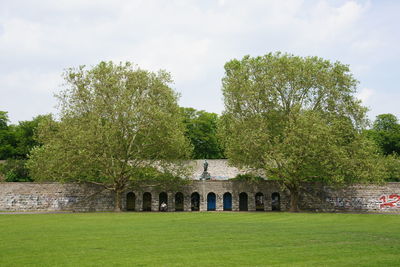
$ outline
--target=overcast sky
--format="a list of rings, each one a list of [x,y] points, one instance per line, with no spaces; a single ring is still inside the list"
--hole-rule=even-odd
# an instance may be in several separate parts
[[[0,0],[0,110],[8,111],[12,123],[31,119],[39,114],[56,113],[56,100],[53,95],[60,89],[63,82],[61,75],[65,68],[83,65],[92,66],[103,60],[131,61],[148,70],[166,69],[174,78],[173,88],[181,94],[179,105],[219,113],[224,109],[221,91],[221,79],[224,73],[223,66],[228,60],[246,55],[257,56],[270,52],[281,51],[303,56],[317,56],[347,64],[360,82],[358,96],[370,110],[369,115],[371,119],[381,113],[392,113],[400,118],[399,100],[400,56],[400,1],[395,0],[357,1],[309,1],[293,0],[235,1],[145,0],[141,1],[45,0],[32,1]]]

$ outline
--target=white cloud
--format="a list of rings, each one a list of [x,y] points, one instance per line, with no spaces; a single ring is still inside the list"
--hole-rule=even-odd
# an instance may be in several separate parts
[[[241,1],[237,0],[199,1],[189,0],[159,1],[155,0],[137,1],[46,0],[42,1],[1,1],[0,8],[0,109],[8,110],[13,121],[32,118],[35,111],[52,110],[55,101],[48,101],[61,80],[60,75],[64,68],[83,64],[92,65],[102,60],[131,61],[151,70],[165,69],[171,72],[175,81],[175,88],[182,93],[181,105],[218,112],[223,108],[220,87],[224,63],[233,58],[241,58],[244,54],[261,55],[271,51],[282,51],[302,55],[315,55],[349,64],[365,88],[378,88],[379,81],[371,80],[377,71],[393,73],[393,68],[385,68],[387,60],[398,61],[400,56],[399,48],[395,45],[400,39],[396,25],[400,23],[398,16],[400,4],[388,4],[366,1],[333,1],[323,0],[307,1],[297,0]],[[360,97],[374,109],[381,104],[371,101],[371,89],[363,89]],[[30,106],[16,96],[25,96],[33,100]],[[28,110],[23,116],[20,110]]]
[[[374,91],[371,89],[367,88],[363,88],[357,93],[356,97],[360,100],[361,100],[364,105],[368,105],[368,101],[370,98],[370,97],[374,95]]]

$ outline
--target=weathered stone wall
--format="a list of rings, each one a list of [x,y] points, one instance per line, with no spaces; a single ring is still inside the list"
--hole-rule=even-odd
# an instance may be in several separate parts
[[[114,207],[114,194],[99,186],[84,184],[34,183],[0,183],[0,211],[111,211]],[[367,186],[357,185],[344,188],[336,188],[315,184],[306,185],[300,201],[302,210],[318,211],[385,212],[400,213],[400,183],[388,183],[382,186],[371,185]],[[207,195],[213,192],[216,196],[216,203],[215,207],[217,211],[223,211],[223,196],[226,192],[232,195],[232,211],[239,211],[239,194],[244,192],[247,196],[247,210],[252,211],[256,210],[256,202],[255,195],[262,193],[262,206],[264,211],[272,211],[272,194],[277,192],[280,196],[279,209],[287,210],[289,201],[287,193],[274,181],[265,181],[258,183],[251,183],[236,181],[200,181],[196,180],[176,191],[166,191],[168,198],[168,211],[175,211],[176,206],[175,199],[177,193],[183,193],[184,199],[184,211],[192,211],[191,195],[196,192],[200,195],[200,211],[207,211]],[[154,188],[143,188],[139,190],[127,190],[123,195],[123,209],[127,209],[127,193],[134,193],[134,211],[143,211],[143,193],[151,193],[151,211],[159,211],[159,194],[165,191]]]
[[[400,183],[387,183],[383,185],[358,185],[348,186],[344,188],[338,188],[314,184],[305,185],[305,191],[302,195],[301,201],[303,209],[318,211],[335,211],[368,212],[381,212],[400,213]]]
[[[109,191],[104,190],[102,187],[88,184],[78,185],[80,184],[42,183],[0,183],[0,211],[99,211],[112,210],[114,203],[114,195]]]

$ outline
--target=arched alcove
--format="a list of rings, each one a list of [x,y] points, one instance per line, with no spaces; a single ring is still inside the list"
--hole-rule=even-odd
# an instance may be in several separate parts
[[[264,211],[264,197],[263,193],[259,192],[255,194],[255,203],[256,211]]]
[[[195,192],[191,194],[191,210],[194,211],[199,211],[200,209],[200,197],[199,193]]]
[[[168,209],[168,196],[166,192],[161,192],[159,195],[159,211],[167,211]],[[162,207],[163,202],[165,208]]]
[[[215,211],[216,209],[216,197],[215,193],[211,192],[207,195],[207,210],[210,211]]]
[[[126,207],[127,211],[134,211],[135,209],[136,197],[134,193],[133,192],[129,192],[126,197]]]
[[[239,194],[239,211],[248,211],[248,197],[247,193],[243,192]]]
[[[272,202],[271,201],[272,211],[280,211],[280,194],[277,192],[273,192],[271,196]]]
[[[151,193],[147,192],[146,191],[143,195],[143,203],[142,210],[145,211],[151,211],[152,197]]]
[[[184,209],[184,197],[183,193],[179,192],[175,194],[175,211],[183,211]]]
[[[227,192],[223,195],[223,210],[226,211],[231,211],[232,209],[232,197],[231,193]]]

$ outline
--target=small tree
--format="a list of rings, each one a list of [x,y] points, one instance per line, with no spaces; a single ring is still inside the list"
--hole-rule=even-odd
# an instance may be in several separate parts
[[[45,180],[89,182],[103,185],[107,189],[114,191],[116,196],[115,211],[121,211],[121,194],[130,184],[141,179],[155,178],[162,183],[166,177],[168,183],[176,183],[182,180],[176,178],[182,176],[184,168],[181,168],[180,160],[187,158],[190,148],[184,134],[184,128],[177,103],[177,96],[168,85],[172,82],[170,75],[163,71],[154,73],[135,68],[129,63],[115,65],[111,62],[102,62],[88,71],[84,66],[74,69],[69,69],[65,72],[66,88],[58,96],[60,107],[60,118],[58,122],[49,118],[40,124],[38,132],[38,139],[44,146],[34,148],[27,163],[35,180]]]
[[[338,62],[333,63],[316,57],[308,57],[304,58],[286,54],[276,53],[254,58],[247,56],[240,60],[233,60],[226,63],[222,89],[225,103],[225,110],[222,117],[221,135],[224,139],[226,154],[230,162],[238,167],[264,170],[266,176],[279,181],[289,190],[291,198],[290,207],[291,211],[297,211],[302,182],[313,181],[340,184],[367,181],[374,181],[380,178],[383,168],[379,165],[380,159],[373,143],[359,133],[366,124],[365,110],[354,97],[357,82],[350,73],[348,67]]]

